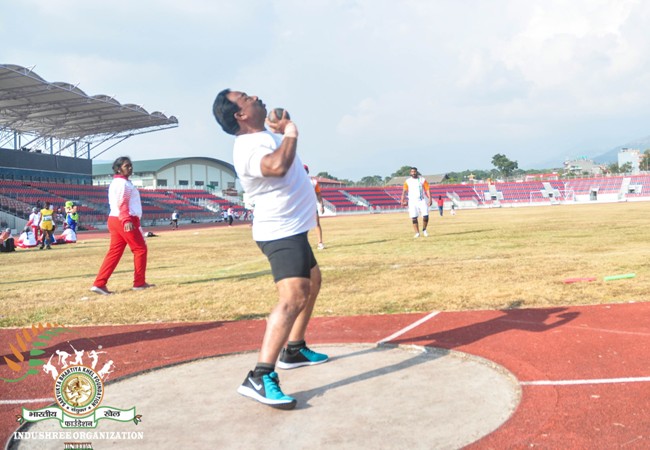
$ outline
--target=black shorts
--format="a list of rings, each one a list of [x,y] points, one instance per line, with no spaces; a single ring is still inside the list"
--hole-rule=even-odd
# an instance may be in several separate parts
[[[317,265],[317,262],[307,238],[307,231],[300,234],[272,241],[256,241],[258,246],[267,257],[270,263],[274,280],[276,283],[282,279],[295,277],[304,278],[310,278],[311,269]]]

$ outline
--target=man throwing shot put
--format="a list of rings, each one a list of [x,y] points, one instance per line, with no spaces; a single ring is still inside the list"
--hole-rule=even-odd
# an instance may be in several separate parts
[[[305,342],[305,334],[321,284],[321,274],[307,237],[308,231],[315,227],[316,197],[310,181],[297,154],[298,130],[286,113],[273,122],[266,121],[266,106],[258,97],[226,89],[217,94],[213,107],[213,112],[217,121],[225,132],[236,136],[233,151],[233,161],[242,186],[255,208],[252,231],[254,240],[269,260],[279,297],[278,303],[269,315],[257,363],[238,389],[240,394],[278,409],[294,409],[297,400],[281,392],[275,367],[289,369],[326,362],[329,356],[309,350]],[[273,133],[266,130],[265,125],[269,126]]]
[[[408,205],[409,215],[412,220],[413,226],[415,233],[414,238],[420,238],[418,222],[418,216],[422,215],[423,220],[422,231],[426,238],[428,235],[427,228],[429,216],[429,208],[432,202],[429,185],[425,178],[420,176],[416,167],[410,167],[410,177],[405,181],[401,198],[401,204],[406,206],[406,198],[408,198]]]

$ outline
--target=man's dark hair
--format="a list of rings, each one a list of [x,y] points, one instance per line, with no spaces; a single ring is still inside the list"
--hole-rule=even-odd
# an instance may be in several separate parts
[[[240,127],[235,117],[235,113],[239,112],[240,109],[237,104],[233,103],[227,98],[227,94],[231,93],[230,89],[223,89],[217,96],[213,104],[213,113],[217,121],[224,131],[229,134],[234,135],[239,131]]]
[[[127,161],[132,162],[129,156],[121,156],[116,159],[113,163],[112,168],[114,174],[118,174],[120,171],[121,166]]]
[[[410,170],[414,170],[418,171],[419,170],[415,167],[413,165],[410,169]]]

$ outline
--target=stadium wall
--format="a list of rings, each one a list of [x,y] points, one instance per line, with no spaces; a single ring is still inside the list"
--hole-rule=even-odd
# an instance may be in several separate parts
[[[0,210],[0,229],[9,228],[12,230],[12,235],[20,234],[26,225],[28,221]]]
[[[82,159],[64,156],[39,153],[28,151],[0,149],[0,179],[23,181],[39,181],[72,184],[92,184],[92,161],[88,159]]]

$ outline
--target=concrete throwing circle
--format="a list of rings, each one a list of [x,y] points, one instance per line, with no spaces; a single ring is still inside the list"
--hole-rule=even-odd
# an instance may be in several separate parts
[[[502,367],[484,359],[459,352],[413,346],[351,345],[313,346],[316,350],[330,355],[330,361],[321,365],[279,372],[283,392],[299,400],[296,409],[289,411],[277,410],[236,394],[236,390],[256,361],[256,353],[234,354],[195,361],[142,374],[105,385],[104,405],[125,409],[135,406],[143,421],[138,425],[102,420],[92,432],[140,432],[142,439],[112,439],[91,441],[95,448],[145,449],[182,448],[276,448],[280,449],[357,448],[460,448],[492,432],[508,419],[519,403],[521,392],[516,378]],[[22,440],[16,448],[62,449],[64,440]],[[27,431],[63,431],[55,420],[34,423]]]

